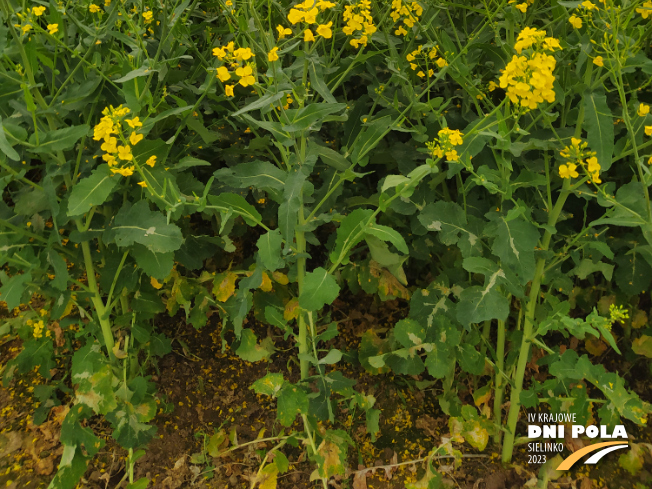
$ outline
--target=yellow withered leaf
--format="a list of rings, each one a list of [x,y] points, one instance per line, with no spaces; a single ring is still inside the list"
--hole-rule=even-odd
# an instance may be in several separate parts
[[[262,276],[263,274],[262,282],[259,288],[263,291],[266,292],[270,292],[272,289],[272,282],[270,278],[267,274],[267,273],[263,272]]]
[[[160,283],[156,278],[152,277],[150,277],[150,284],[157,290],[162,288],[163,284]]]
[[[299,304],[298,299],[292,299],[286,304],[284,312],[284,319],[287,321],[298,318],[299,314]]]
[[[225,272],[215,276],[213,291],[212,291],[217,301],[224,302],[230,298],[235,292],[235,285],[238,275],[232,272]]]

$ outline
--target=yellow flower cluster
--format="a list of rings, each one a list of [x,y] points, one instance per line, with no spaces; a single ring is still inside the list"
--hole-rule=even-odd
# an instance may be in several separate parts
[[[556,65],[556,60],[545,52],[561,49],[558,39],[547,37],[545,31],[526,27],[520,33],[514,48],[520,56],[514,55],[512,59],[501,72],[500,85],[506,92],[512,103],[518,103],[528,109],[534,109],[539,104],[545,101],[552,103],[555,99],[553,84],[555,79],[553,72]],[[528,53],[520,55],[526,49]]]
[[[149,24],[152,22],[153,18],[153,12],[151,11],[145,11],[142,15],[145,24]]]
[[[253,62],[245,63],[256,55],[248,48],[235,48],[232,41],[223,47],[217,47],[213,49],[213,55],[226,64],[217,68],[217,78],[224,83],[232,79],[233,75],[239,78],[238,82],[241,86],[246,87],[256,83],[255,66]],[[225,85],[225,94],[230,97],[234,96],[234,85]]]
[[[413,51],[406,56],[406,60],[410,63],[410,68],[416,72],[417,76],[421,78],[428,77],[428,78],[434,75],[434,70],[432,66],[436,65],[437,67],[442,68],[447,65],[446,59],[438,56],[436,47],[426,48],[422,45],[419,45],[417,49]]]
[[[564,179],[576,178],[580,175],[577,171],[578,165],[583,168],[594,183],[598,184],[602,182],[599,176],[601,166],[598,161],[595,153],[587,150],[588,143],[573,137],[571,140],[571,145],[566,147],[560,152],[561,156],[567,160],[567,163],[559,166],[559,176]]]
[[[38,339],[42,338],[45,327],[43,320],[34,321],[30,319],[26,321],[26,325],[33,326],[33,332],[34,338]],[[45,331],[45,337],[50,337],[51,333],[49,329]]]
[[[318,24],[316,31],[317,35],[328,39],[332,37],[332,21],[325,24],[319,24],[317,18],[319,13],[336,6],[333,2],[322,0],[307,0],[294,6],[287,15],[288,20],[294,25],[301,22],[305,23],[309,25]],[[304,41],[309,42],[315,41],[315,35],[309,27],[304,30]]]
[[[426,143],[426,146],[430,151],[433,158],[442,158],[445,154],[447,161],[459,162],[459,156],[457,152],[454,148],[456,146],[462,145],[463,141],[463,134],[458,130],[454,130],[447,128],[443,128],[438,133],[438,137],[430,142]]]
[[[143,125],[138,116],[125,121],[131,130],[128,141],[123,133],[122,124],[122,119],[131,111],[126,107],[119,106],[116,109],[111,106],[105,108],[102,112],[104,116],[94,128],[94,140],[98,141],[103,140],[101,149],[106,153],[102,155],[102,159],[107,162],[113,174],[119,174],[126,177],[130,176],[135,172],[134,159],[131,148],[140,142],[144,136],[136,131]],[[145,163],[153,168],[156,162],[156,156],[151,156]],[[121,145],[118,144],[118,137],[120,139]],[[142,181],[139,185],[146,186]]]
[[[342,30],[347,36],[354,37],[349,42],[353,47],[358,48],[367,44],[370,37],[377,29],[373,22],[373,18],[371,14],[371,5],[370,0],[359,0],[357,3],[345,6],[344,11],[343,18],[346,23]]]
[[[652,16],[652,1],[646,1],[642,6],[641,8],[636,8],[636,12],[640,14],[641,15],[643,19],[647,19],[648,17]]]
[[[644,117],[647,116],[650,112],[650,106],[644,103],[640,103],[638,109],[637,108],[637,113],[640,117]]]
[[[416,1],[408,2],[404,2],[401,0],[392,0],[392,10],[390,15],[395,23],[402,21],[402,24],[400,24],[393,34],[398,35],[407,36],[408,30],[404,27],[412,28],[419,19],[419,18],[423,13],[423,9]]]

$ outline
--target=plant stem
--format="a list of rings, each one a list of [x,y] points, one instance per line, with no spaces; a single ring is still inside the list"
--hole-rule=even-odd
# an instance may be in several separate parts
[[[506,463],[510,462],[512,457],[516,432],[516,426],[521,405],[520,398],[524,381],[525,371],[529,357],[531,340],[535,337],[534,323],[535,309],[538,301],[540,288],[546,261],[544,256],[537,261],[535,274],[531,284],[526,311],[524,317],[523,334],[516,371],[514,377],[514,385],[511,391],[510,400],[510,406],[507,423],[507,430],[505,436],[502,453],[502,461]],[[548,221],[548,226],[553,229],[570,192],[570,179],[564,179],[562,189],[555,205],[550,214]],[[540,247],[543,252],[547,251],[553,234],[549,231],[545,231]]]
[[[496,425],[502,425],[502,406],[504,394],[504,382],[501,375],[496,375],[495,380],[496,383],[494,399],[494,421]],[[505,339],[505,321],[498,320],[497,330],[496,353],[496,365],[499,371],[504,371]],[[502,437],[502,431],[498,431],[494,436],[494,443],[500,444]]]

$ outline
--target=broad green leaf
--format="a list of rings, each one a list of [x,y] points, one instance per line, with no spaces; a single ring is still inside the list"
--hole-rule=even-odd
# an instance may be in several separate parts
[[[307,414],[309,407],[309,401],[307,393],[299,386],[291,384],[286,384],[281,390],[278,396],[277,407],[277,416],[282,425],[287,427],[291,425],[298,414]]]
[[[230,168],[222,168],[213,173],[217,180],[233,188],[245,188],[252,187],[258,189],[273,189],[278,191],[283,190],[287,176],[286,172],[269,162],[256,160],[251,162],[242,163]]]
[[[427,354],[425,362],[424,362],[429,374],[435,378],[443,378],[450,374],[451,370],[454,366],[456,360],[454,350],[450,348],[444,343],[434,343],[431,350]]]
[[[292,132],[302,131],[307,129],[314,124],[323,122],[324,118],[329,115],[343,110],[347,107],[345,103],[312,103],[300,109],[293,109],[284,111],[290,123],[283,125],[283,131]]]
[[[501,216],[488,226],[486,230],[487,234],[495,237],[492,247],[492,252],[501,259],[502,264],[511,268],[523,285],[533,278],[535,270],[534,250],[540,236],[536,227],[522,218],[515,219],[508,221]]]
[[[337,230],[335,243],[335,247],[330,254],[330,260],[334,263],[339,260],[341,264],[345,264],[349,263],[348,252],[359,242],[364,238],[364,229],[367,222],[373,213],[373,211],[365,209],[356,209],[347,215],[340,224]]]
[[[259,256],[266,269],[272,272],[285,266],[285,263],[281,256],[281,247],[283,240],[279,230],[275,229],[264,234],[257,240],[257,245]]]
[[[146,489],[148,486],[150,481],[147,477],[143,477],[132,483],[127,484],[126,489]]]
[[[82,125],[72,126],[62,129],[46,132],[39,132],[39,145],[36,144],[36,135],[34,132],[29,139],[29,143],[36,147],[28,147],[28,151],[39,154],[44,153],[51,153],[71,149],[77,141],[89,132],[90,126],[86,124]]]
[[[426,329],[416,321],[412,319],[402,319],[395,324],[394,331],[394,335],[404,348],[409,348],[417,346],[422,346],[426,338]]]
[[[239,357],[246,361],[252,362],[256,362],[264,359],[268,359],[272,355],[273,351],[268,349],[262,344],[258,343],[255,333],[250,329],[246,329],[242,331],[240,339],[240,346],[237,348],[236,353]]]
[[[2,117],[0,117],[0,150],[10,159],[14,161],[19,161],[20,155],[16,151],[9,143],[6,138],[4,126],[2,122]]]
[[[453,202],[437,201],[436,203],[427,205],[421,212],[418,217],[419,222],[428,230],[438,232],[439,240],[446,246],[457,244],[461,251],[464,257],[480,254],[482,249],[479,237],[468,229],[467,222],[463,208]]]
[[[150,399],[142,403],[136,404],[126,401],[120,403],[116,409],[105,416],[111,423],[113,430],[112,436],[123,448],[137,448],[148,443],[156,431],[157,427],[145,424],[153,418],[156,413],[157,408],[154,400]]]
[[[0,287],[0,300],[4,301],[7,305],[8,310],[11,310],[21,304],[21,299],[23,295],[27,290],[27,282],[30,282],[32,278],[30,272],[26,272],[22,274],[18,274],[11,277],[8,277],[5,272],[0,271],[0,280],[2,283],[2,287]]]
[[[485,320],[493,319],[506,320],[509,313],[509,300],[497,290],[497,281],[500,277],[504,277],[504,272],[500,269],[493,274],[485,278],[485,284],[483,287],[477,286],[468,287],[460,294],[460,301],[457,308],[457,319],[468,329],[472,323],[479,323]]]
[[[80,480],[86,471],[89,458],[85,457],[82,452],[82,448],[74,445],[63,445],[63,451],[57,472],[46,489],[73,489],[78,486]]]
[[[66,262],[58,253],[51,249],[47,250],[47,262],[53,267],[55,276],[51,282],[52,286],[61,291],[66,291],[69,278],[69,275]]]
[[[68,203],[68,216],[73,217],[82,215],[89,211],[93,206],[100,205],[104,203],[112,192],[121,178],[121,175],[113,175],[110,170],[108,165],[103,164],[94,169],[90,176],[79,181],[72,189]]]
[[[342,171],[346,170],[351,166],[349,161],[340,153],[328,147],[319,144],[311,140],[309,144],[308,152],[315,152],[321,159],[323,163],[337,170]]]
[[[618,463],[621,467],[628,471],[631,475],[635,476],[644,466],[646,452],[652,447],[651,445],[647,444],[648,450],[646,450],[646,444],[640,443],[629,443],[629,450],[619,456]]]
[[[204,166],[211,166],[211,164],[207,161],[190,156],[184,156],[179,162],[174,165],[173,170],[177,171],[193,167]]]
[[[330,365],[338,363],[342,357],[342,352],[337,349],[331,349],[327,355],[320,359],[319,359],[318,363],[321,364]]]
[[[42,338],[38,340],[32,339],[23,342],[23,349],[17,357],[7,363],[7,367],[5,375],[12,370],[10,365],[16,365],[18,373],[24,374],[37,367],[40,374],[47,379],[51,378],[50,370],[57,366],[54,359],[53,341],[48,338]],[[7,378],[5,376],[5,386]]]
[[[79,387],[76,391],[76,402],[84,404],[92,408],[95,413],[105,415],[117,407],[113,385],[115,378],[111,366],[107,364],[97,370],[88,378],[81,378]]]
[[[630,182],[619,187],[615,195],[616,204],[606,200],[598,199],[598,203],[604,206],[608,206],[612,207],[605,217],[595,220],[590,225],[594,227],[605,224],[610,225],[631,227],[644,226],[648,225],[645,195],[643,184],[639,182]]]
[[[650,283],[652,279],[652,268],[644,258],[640,254],[632,252],[628,254],[617,256],[614,261],[618,266],[615,273],[615,281],[619,289],[627,295],[632,296],[638,295],[645,290],[649,290]]]
[[[255,101],[249,104],[235,112],[231,114],[231,117],[236,117],[251,111],[256,110],[267,107],[274,104],[284,97],[284,96],[290,92],[288,90],[285,90],[274,93],[273,91],[269,91],[267,94],[262,97],[257,97]]]
[[[464,343],[458,346],[459,352],[457,356],[460,367],[465,371],[474,375],[480,375],[484,372],[485,358],[474,346]]]
[[[159,212],[151,211],[147,202],[142,199],[132,206],[124,205],[115,217],[115,224],[106,232],[119,247],[130,246],[135,243],[139,243],[145,246],[154,253],[164,253],[178,250],[183,241],[180,229],[175,224],[168,224],[165,216]]]
[[[336,299],[339,294],[340,288],[333,276],[324,269],[320,267],[305,275],[303,285],[303,289],[299,297],[299,303],[300,307],[308,311],[317,311],[323,308],[325,304],[330,304]]]
[[[292,243],[294,239],[294,233],[299,209],[301,201],[301,194],[304,183],[307,177],[302,171],[298,170],[289,174],[286,180],[283,197],[283,201],[279,207],[278,212],[278,226],[286,243]]]
[[[254,390],[257,394],[262,394],[275,397],[280,391],[284,384],[284,378],[282,373],[267,373],[265,376],[255,381],[250,388]]]
[[[594,92],[584,92],[582,99],[584,109],[587,138],[589,145],[589,149],[596,152],[598,161],[602,168],[603,172],[610,169],[614,147],[614,122],[612,114],[607,103],[606,96],[603,91],[596,91]]]
[[[138,77],[147,76],[154,72],[158,72],[160,70],[150,68],[148,60],[145,60],[142,66],[138,68],[131,71],[122,77],[114,80],[113,79],[114,83],[123,83]]]
[[[377,224],[371,224],[364,229],[365,233],[376,237],[386,242],[393,244],[401,253],[410,254],[405,240],[401,234],[389,227]]]
[[[387,115],[365,124],[362,130],[357,136],[350,150],[351,158],[352,162],[358,163],[371,151],[375,148],[380,141],[391,129],[392,117]]]
[[[346,432],[339,430],[328,430],[317,450],[316,458],[318,467],[317,471],[320,477],[328,479],[333,476],[338,475],[344,475],[347,458],[348,446],[353,444],[351,439]]]
[[[152,252],[146,247],[138,244],[134,244],[133,251],[133,255],[139,267],[149,276],[159,280],[165,279],[171,271],[174,265],[174,252],[158,253]]]
[[[241,216],[249,226],[254,226],[261,221],[262,217],[254,207],[245,200],[241,195],[228,193],[223,193],[218,196],[210,195],[208,197],[209,202],[214,206],[218,207],[219,210],[230,211]]]

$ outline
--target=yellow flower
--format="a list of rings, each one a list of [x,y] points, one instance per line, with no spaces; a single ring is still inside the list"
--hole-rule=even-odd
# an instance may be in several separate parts
[[[304,20],[307,24],[312,24],[316,23],[316,17],[318,13],[319,12],[317,8],[315,8],[305,13]]]
[[[151,23],[153,19],[153,12],[149,11],[145,11],[142,16],[146,24],[147,24]]]
[[[111,2],[111,0],[105,0],[104,4],[106,7],[110,6]]]
[[[92,13],[97,13],[101,10],[99,6],[95,4],[91,4],[89,7],[89,11]]]
[[[604,65],[604,61],[602,56],[598,56],[593,59],[593,63],[598,66],[601,67],[605,66]]]
[[[223,82],[228,81],[231,77],[231,75],[229,71],[225,66],[222,66],[217,68],[217,78],[218,78]]]
[[[331,38],[332,36],[332,32],[331,27],[333,23],[332,21],[327,24],[319,25],[316,30],[317,34],[327,39]]]
[[[129,138],[130,143],[135,146],[136,144],[142,140],[144,136],[141,134],[139,134],[134,131],[135,132],[132,132]]]
[[[234,95],[234,86],[232,85],[226,85],[225,88],[225,95],[229,97],[233,97]]]
[[[221,47],[215,47],[212,52],[214,56],[219,57],[217,58],[221,60],[226,56],[226,52],[225,48]]]
[[[442,58],[438,58],[436,61],[436,63],[439,68],[443,68],[443,67],[447,66],[447,64],[446,60]]]
[[[652,125],[648,126],[645,126],[645,134],[648,136],[652,136]]]
[[[50,35],[53,35],[58,32],[58,24],[48,24],[47,27],[47,29]]]
[[[587,0],[587,1],[582,2],[582,6],[586,8],[588,10],[597,10],[598,8],[597,6],[590,1]]]
[[[402,27],[404,26],[400,26],[394,33],[396,35],[401,35],[406,36],[408,33],[409,32]]]
[[[314,35],[310,29],[306,29],[304,32],[304,41],[307,42],[315,41]]]
[[[243,86],[246,87],[254,84],[256,81],[255,77],[252,75],[253,71],[251,65],[246,65],[248,66],[236,68],[235,74],[240,77],[239,83]]]
[[[305,15],[304,13],[299,10],[292,8],[294,9],[291,9],[287,16],[288,20],[294,25],[300,22],[304,19]]]
[[[107,162],[108,166],[114,166],[116,163],[116,158],[113,156],[109,154],[104,154],[103,156],[102,154],[102,159]]]
[[[33,7],[32,10],[33,14],[38,17],[39,16],[40,16],[45,12],[46,8],[45,6],[40,6],[36,7]]]
[[[646,104],[642,103],[639,106],[638,110],[637,112],[639,116],[643,117],[650,113],[650,106]]]
[[[523,13],[526,13],[528,5],[527,3],[523,3],[515,5],[515,7]]]
[[[157,158],[156,155],[152,155],[146,160],[146,164],[151,167],[154,167]]]
[[[572,15],[569,19],[569,21],[574,28],[579,29],[582,27],[582,20],[578,17],[574,15]]]
[[[142,182],[138,182],[138,185],[144,188],[147,188],[147,183],[144,181],[140,181]]]
[[[452,149],[450,150],[445,152],[447,160],[449,161],[453,161],[454,162],[459,161],[459,156],[456,150]]]
[[[587,165],[588,170],[590,173],[599,172],[601,168],[601,166],[598,162],[597,157],[594,156],[589,158],[586,160],[588,167]]]
[[[559,173],[560,177],[565,179],[570,178],[577,178],[579,175],[577,171],[576,172],[577,165],[573,164],[574,163],[570,163],[567,165],[561,165],[559,169]]]
[[[271,49],[268,53],[268,61],[271,62],[275,61],[279,59],[278,52],[278,47],[275,46],[275,47]]]
[[[125,146],[122,146],[122,145],[117,147],[118,152],[118,156],[121,160],[130,161],[133,159],[133,155],[132,155],[130,146],[129,145]]]
[[[276,29],[277,29],[278,33],[278,39],[283,39],[284,37],[292,35],[292,30],[288,28],[284,28],[282,25],[278,25]]]
[[[233,52],[233,56],[238,60],[247,60],[254,56],[250,48],[238,48]]]
[[[111,172],[115,174],[119,174],[125,177],[127,177],[133,175],[133,172],[134,168],[132,167],[126,167],[122,168],[117,168],[119,169],[113,168],[112,167]]]
[[[25,34],[31,30],[32,28],[33,27],[29,24],[27,24],[23,26],[22,25],[21,29],[23,33],[24,34]]]
[[[133,129],[135,129],[139,127],[142,127],[143,123],[139,121],[139,117],[135,117],[132,119],[126,119],[127,124]]]
[[[116,153],[117,151],[117,139],[114,137],[109,137],[105,139],[105,141],[101,146],[102,150],[108,153]]]

